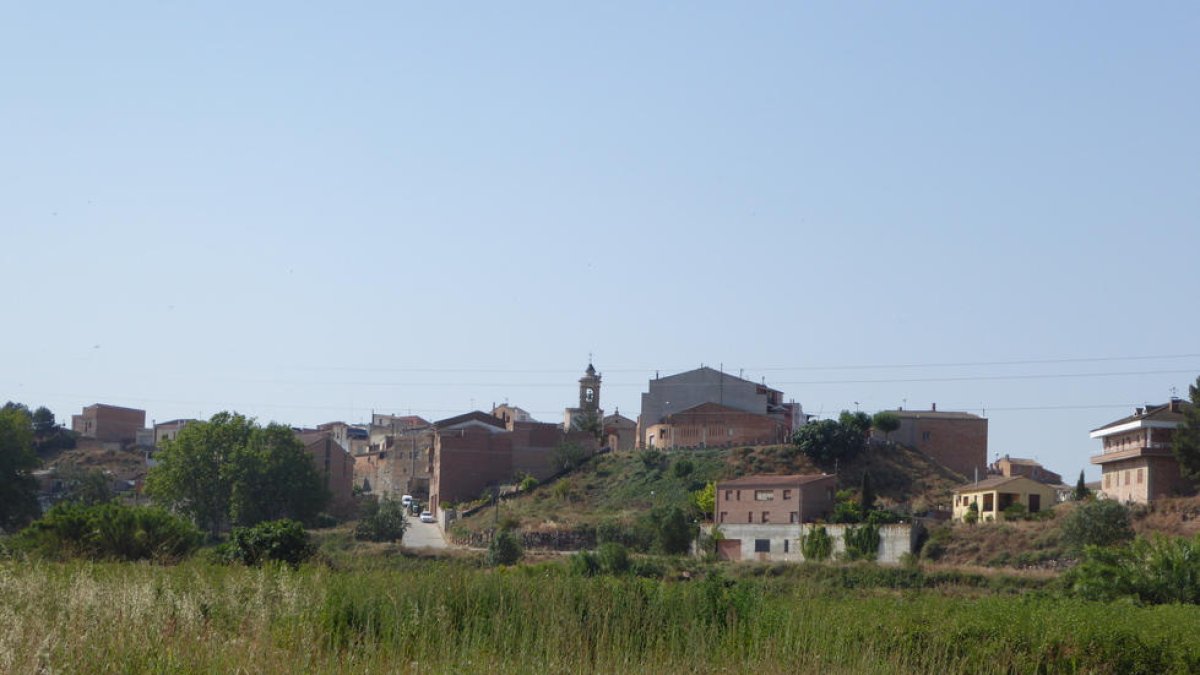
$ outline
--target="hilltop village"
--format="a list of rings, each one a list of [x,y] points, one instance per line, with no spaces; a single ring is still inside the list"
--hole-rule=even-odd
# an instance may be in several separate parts
[[[334,420],[311,428],[293,428],[330,496],[325,511],[336,520],[354,520],[363,497],[401,499],[437,529],[426,539],[439,545],[481,543],[469,517],[490,503],[520,496],[535,486],[565,478],[588,458],[608,454],[666,458],[721,459],[703,477],[712,480],[712,503],[698,515],[708,533],[720,529],[719,556],[724,559],[802,560],[795,545],[818,524],[832,528],[835,541],[846,518],[837,515],[849,492],[860,498],[872,479],[880,492],[881,534],[877,559],[894,562],[913,550],[919,535],[911,522],[996,521],[1015,514],[1031,517],[1075,496],[1081,490],[1130,504],[1190,493],[1171,448],[1171,436],[1190,404],[1179,399],[1141,409],[1090,432],[1100,445],[1090,461],[1103,469],[1101,482],[1068,485],[1061,474],[1030,459],[1002,455],[989,462],[988,419],[963,411],[895,409],[869,416],[844,412],[840,421],[814,419],[782,391],[709,367],[649,379],[636,419],[602,408],[602,375],[590,362],[578,381],[578,397],[557,422],[538,421],[519,406],[506,403],[437,420],[408,415],[374,413],[365,425]],[[142,502],[143,481],[158,452],[197,419],[177,419],[147,424],[147,411],[97,402],[70,419],[75,447],[57,454],[36,473],[43,510],[62,496],[65,475],[82,467],[104,472],[114,493]],[[818,460],[808,461],[793,449],[805,439],[838,432],[837,424],[856,425],[868,452],[916,458],[903,466]],[[532,519],[558,526],[572,519],[549,515]],[[758,460],[773,454],[793,459],[766,464]],[[656,503],[652,486],[642,496],[651,507]],[[700,472],[695,472],[691,487],[704,487]]]

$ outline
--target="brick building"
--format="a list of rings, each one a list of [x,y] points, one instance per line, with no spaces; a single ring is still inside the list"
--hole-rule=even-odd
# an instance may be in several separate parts
[[[807,475],[766,475],[750,476],[718,482],[716,486],[716,524],[795,524],[813,521],[826,515],[833,510],[836,476],[828,474]]]
[[[791,431],[787,421],[770,416],[752,413],[713,403],[704,403],[691,408],[668,415],[660,423],[648,426],[646,437],[650,447],[668,448],[723,447],[738,445],[758,445],[781,444],[789,442]]]
[[[479,498],[485,490],[513,480],[526,473],[542,481],[557,472],[555,461],[560,443],[576,443],[588,451],[595,451],[595,436],[585,432],[565,432],[560,425],[536,422],[513,422],[511,431],[503,420],[478,410],[434,423],[433,465],[429,501],[433,510],[448,502],[455,502]]]
[[[1112,422],[1092,431],[1089,436],[1102,440],[1103,453],[1091,457],[1091,462],[1102,467],[1101,491],[1108,497],[1125,502],[1145,503],[1160,498],[1193,493],[1195,487],[1193,482],[1183,477],[1172,449],[1172,443],[1175,431],[1184,420],[1184,411],[1192,404],[1178,399],[1173,399],[1166,404],[1136,408],[1134,414]]]
[[[989,474],[1006,477],[1023,476],[1044,484],[1056,486],[1064,483],[1061,475],[1045,468],[1038,462],[1031,459],[1015,458],[1005,455],[989,466]]]
[[[671,419],[705,437],[707,445],[727,445],[731,436],[758,437],[765,423],[760,417],[770,418],[781,431],[766,442],[774,443],[776,437],[786,439],[808,420],[800,405],[794,402],[784,402],[781,391],[706,366],[695,370],[649,380],[647,392],[643,393],[638,436],[639,447],[689,447],[696,444],[674,437],[674,431],[685,432],[683,428],[677,429],[667,428],[668,438],[662,438],[663,425],[673,427]],[[708,432],[700,428],[701,416],[714,416],[719,411],[724,411],[726,423],[721,431],[726,437],[725,441],[708,440]],[[736,418],[751,425],[744,432],[734,431],[730,435],[729,428]],[[753,416],[735,418],[730,411],[739,411]],[[717,408],[699,408],[711,403]]]
[[[146,412],[142,410],[104,404],[94,404],[83,409],[81,414],[72,416],[72,430],[86,438],[94,438],[101,441],[112,442],[131,443],[135,441],[139,432],[145,427]]]
[[[985,477],[988,473],[987,459],[988,419],[970,413],[938,411],[935,404],[927,411],[897,410],[889,411],[900,419],[900,428],[889,435],[892,441],[914,448],[954,471],[968,478]],[[882,439],[884,435],[874,431],[875,438]]]
[[[613,450],[628,451],[636,448],[637,438],[637,423],[633,420],[621,415],[618,408],[612,415],[603,416],[603,443]]]
[[[355,462],[354,457],[339,444],[328,431],[297,431],[296,434],[310,456],[330,495],[328,511],[339,518],[349,518],[355,516],[355,506],[353,495],[354,470]]]

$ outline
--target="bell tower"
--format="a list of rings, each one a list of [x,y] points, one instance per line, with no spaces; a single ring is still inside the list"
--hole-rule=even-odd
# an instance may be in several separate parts
[[[601,377],[596,371],[593,365],[590,362],[584,376],[579,381],[580,388],[579,393],[579,410],[586,413],[595,413],[599,411]]]

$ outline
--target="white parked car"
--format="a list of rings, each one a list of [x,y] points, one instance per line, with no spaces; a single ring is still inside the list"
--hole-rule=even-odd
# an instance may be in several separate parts
[[[422,511],[419,516],[419,520],[423,523],[435,523],[436,519],[431,512],[427,511]]]
[[[403,495],[401,499],[402,505],[406,507],[410,505],[414,498],[410,495]]]

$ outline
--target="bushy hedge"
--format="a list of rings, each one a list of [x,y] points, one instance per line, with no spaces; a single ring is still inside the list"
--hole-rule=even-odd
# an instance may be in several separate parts
[[[218,548],[219,554],[224,561],[244,564],[250,566],[257,566],[270,562],[284,563],[296,568],[312,556],[316,550],[302,524],[289,518],[261,523],[250,527],[239,527],[232,530],[230,540]]]
[[[517,564],[524,555],[520,543],[515,535],[510,531],[502,530],[494,536],[489,546],[486,558],[488,565],[492,566]]]
[[[1131,540],[1134,536],[1129,508],[1114,500],[1101,499],[1081,503],[1062,520],[1062,540],[1065,545],[1074,550],[1082,550],[1088,546],[1110,546]]]
[[[13,540],[14,549],[54,559],[83,558],[98,560],[150,560],[162,562],[176,561],[188,555],[200,545],[201,533],[191,522],[158,508],[129,506],[114,502],[88,506],[80,504],[64,503],[54,506],[41,518],[19,533]]]
[[[1085,549],[1083,562],[1067,574],[1067,583],[1073,592],[1087,599],[1102,600],[1129,598],[1148,604],[1169,604],[1173,603],[1200,604],[1200,536],[1193,539],[1169,539],[1161,536],[1153,539],[1138,538],[1128,545],[1110,548],[1091,546]]]
[[[806,561],[818,562],[830,559],[833,549],[833,540],[824,527],[817,525],[802,539],[802,552]]]
[[[867,524],[857,527],[847,527],[844,533],[845,557],[849,560],[873,560],[877,558],[880,539],[878,526],[871,524]]]
[[[378,542],[389,542],[401,540],[407,528],[407,519],[405,513],[405,508],[401,501],[390,497],[385,497],[381,499],[370,498],[364,502],[363,511],[354,533],[354,539]]]

